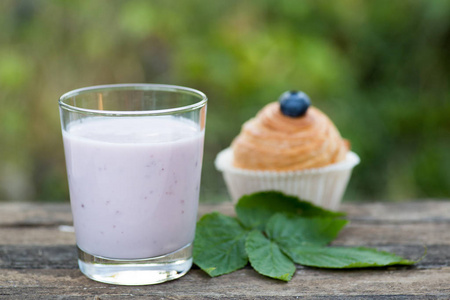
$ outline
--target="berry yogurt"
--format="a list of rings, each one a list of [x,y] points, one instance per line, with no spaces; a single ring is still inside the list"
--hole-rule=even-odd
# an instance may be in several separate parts
[[[164,255],[177,250],[191,243],[194,239],[201,173],[204,133],[194,122],[185,119],[168,116],[142,117],[95,118],[72,122],[63,133],[71,203],[77,244],[80,249],[92,255],[116,259],[136,259],[149,258]]]

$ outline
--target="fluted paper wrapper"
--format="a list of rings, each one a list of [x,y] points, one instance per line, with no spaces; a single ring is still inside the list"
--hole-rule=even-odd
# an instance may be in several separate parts
[[[233,154],[232,149],[228,148],[219,153],[215,161],[216,168],[223,173],[224,179],[231,197],[235,203],[243,196],[261,191],[280,191],[288,195],[296,196],[304,200],[327,209],[337,210],[339,206],[351,175],[352,170],[360,161],[358,155],[353,152],[348,153],[344,161],[321,168],[298,171],[286,171],[282,172],[272,171],[257,171],[240,169],[233,166]]]

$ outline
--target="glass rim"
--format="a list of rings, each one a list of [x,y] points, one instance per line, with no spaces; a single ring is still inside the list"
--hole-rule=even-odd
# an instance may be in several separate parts
[[[204,93],[198,90],[191,88],[176,85],[141,83],[126,83],[124,84],[111,84],[90,86],[72,90],[62,95],[58,101],[60,107],[69,111],[93,115],[114,116],[147,116],[164,115],[188,112],[198,109],[206,105],[208,99]],[[151,110],[137,110],[131,111],[109,110],[91,109],[78,107],[65,103],[64,101],[72,97],[87,93],[91,93],[109,91],[115,91],[113,90],[134,91],[151,91],[180,92],[199,97],[199,101],[192,104],[177,107]]]

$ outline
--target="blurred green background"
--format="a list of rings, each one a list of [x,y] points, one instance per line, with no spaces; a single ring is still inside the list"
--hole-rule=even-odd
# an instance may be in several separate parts
[[[68,201],[68,196],[57,100],[63,93],[76,88],[101,84],[138,82],[176,84],[200,89],[208,95],[209,101],[201,201],[218,201],[228,199],[222,177],[214,168],[213,162],[217,153],[228,145],[238,133],[242,124],[266,104],[277,99],[284,90],[297,89],[306,91],[314,104],[330,116],[362,161],[355,169],[345,196],[345,201],[396,201],[430,198],[450,198],[450,1],[442,0],[314,1],[274,0],[244,1],[175,1],[161,0],[143,1],[1,0],[0,9],[0,199],[14,201]]]

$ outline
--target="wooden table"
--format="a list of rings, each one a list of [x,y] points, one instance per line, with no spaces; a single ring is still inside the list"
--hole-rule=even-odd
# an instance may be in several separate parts
[[[0,299],[121,299],[129,297],[136,299],[156,298],[161,299],[269,299],[289,298],[316,299],[450,299],[450,201],[424,201],[405,203],[344,204],[341,209],[348,212],[351,224],[345,228],[334,245],[367,246],[395,252],[411,259],[420,258],[426,246],[428,252],[425,258],[413,267],[392,267],[376,269],[350,270],[324,270],[298,266],[297,272],[288,284],[260,276],[249,267],[221,277],[211,278],[195,266],[184,278],[154,286],[115,286],[92,281],[83,276],[77,266],[74,232],[70,232],[71,216],[68,204],[0,203]],[[233,216],[233,208],[229,202],[218,205],[201,205],[200,214],[215,210]]]

